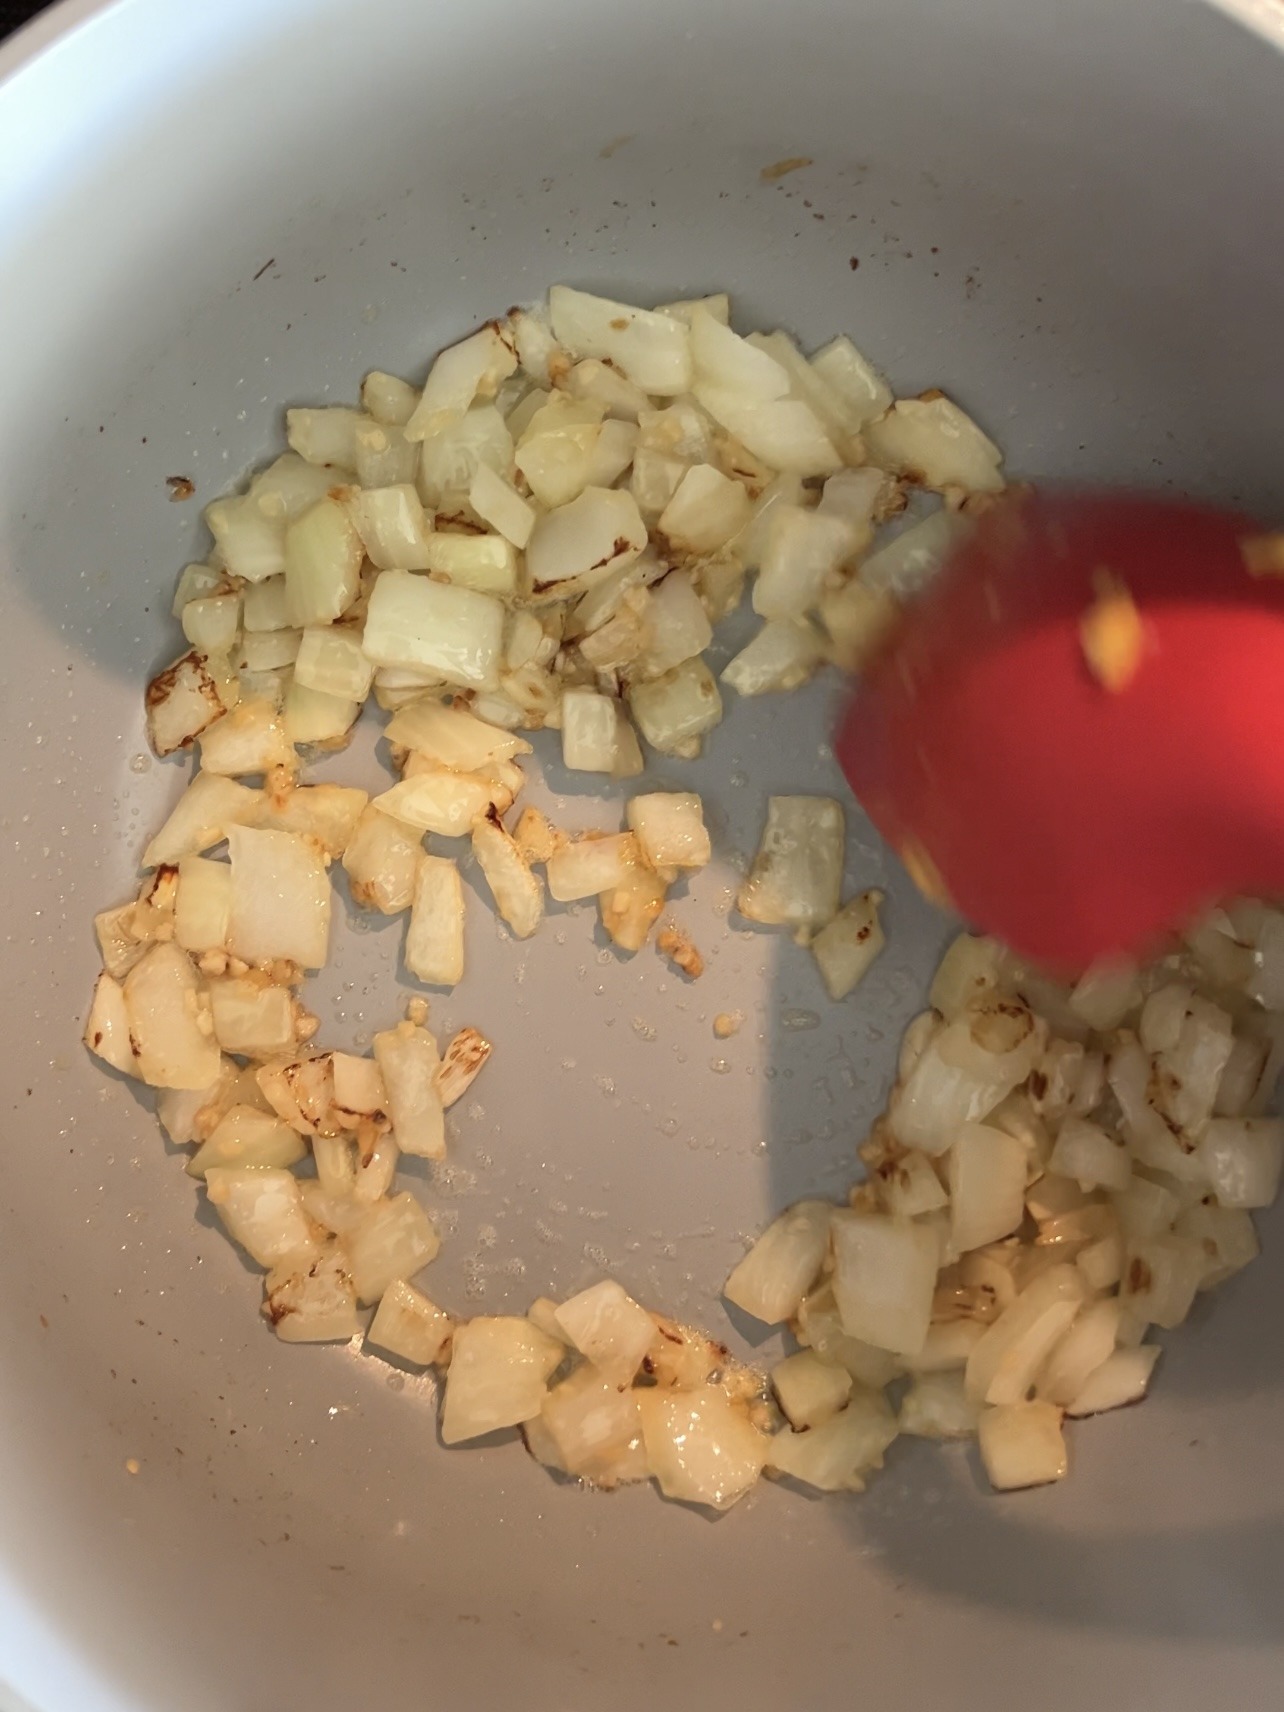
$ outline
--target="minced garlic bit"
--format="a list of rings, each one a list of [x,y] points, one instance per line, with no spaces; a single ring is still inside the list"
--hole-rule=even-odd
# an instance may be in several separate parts
[[[694,980],[703,974],[704,967],[703,958],[687,934],[675,926],[669,926],[662,931],[657,940],[657,950],[666,957],[682,972]]]
[[[1109,571],[1101,570],[1094,575],[1096,597],[1080,621],[1080,638],[1083,655],[1090,672],[1109,693],[1119,693],[1132,681],[1140,667],[1144,644],[1144,633],[1141,615],[1126,585]]]
[[[741,1011],[726,1013],[720,1013],[714,1017],[713,1030],[716,1036],[721,1039],[726,1039],[737,1033],[744,1023],[744,1015]]]
[[[141,1468],[141,1464],[137,1458],[131,1457],[126,1459],[124,1466],[127,1472],[132,1476],[139,1474]]]
[[[429,1002],[420,996],[412,996],[406,1003],[406,1019],[416,1027],[426,1026],[429,1014]]]
[[[1271,533],[1240,538],[1239,545],[1244,564],[1249,574],[1255,577],[1284,576],[1284,530]]]

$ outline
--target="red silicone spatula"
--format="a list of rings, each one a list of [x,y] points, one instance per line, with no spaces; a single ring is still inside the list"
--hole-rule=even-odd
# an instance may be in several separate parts
[[[1284,893],[1284,577],[1269,574],[1282,542],[1242,517],[1153,498],[1053,491],[1003,501],[984,517],[858,684],[839,733],[838,754],[857,797],[912,870],[937,885],[965,918],[1053,969],[1069,973],[1110,954],[1138,951],[1212,901],[1232,894]]]

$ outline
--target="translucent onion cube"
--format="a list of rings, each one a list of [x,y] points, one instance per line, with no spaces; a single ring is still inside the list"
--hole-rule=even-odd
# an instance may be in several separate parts
[[[420,980],[431,985],[455,986],[462,978],[464,966],[464,903],[458,867],[453,861],[424,854],[420,857],[404,953],[407,966]]]
[[[797,928],[820,928],[836,914],[839,904],[844,861],[845,822],[841,805],[832,798],[801,796],[769,797],[767,820],[753,865],[737,896],[737,909],[751,921]]]
[[[831,1218],[835,1210],[829,1202],[803,1201],[789,1208],[766,1228],[743,1259],[733,1268],[723,1288],[724,1296],[742,1310],[771,1325],[791,1318],[818,1277],[829,1247]]]
[[[454,1320],[425,1295],[403,1280],[393,1280],[383,1295],[366,1336],[365,1341],[407,1361],[424,1366],[437,1362],[448,1349],[454,1329]]]
[[[652,1317],[613,1280],[604,1280],[566,1300],[556,1311],[557,1322],[578,1350],[614,1385],[624,1387],[632,1382],[656,1333]]]
[[[343,1234],[342,1243],[359,1301],[366,1303],[378,1302],[391,1282],[408,1279],[436,1256],[440,1243],[427,1212],[409,1191],[374,1204],[352,1229]]]
[[[232,826],[228,834],[232,872],[229,948],[246,962],[262,964],[285,958],[305,968],[322,968],[328,955],[331,895],[324,859],[311,841],[289,833]]]
[[[770,1442],[717,1386],[708,1386],[692,1394],[643,1389],[638,1394],[648,1466],[666,1497],[723,1510],[729,1508],[755,1484],[765,1462]]]
[[[205,1175],[206,1192],[230,1236],[244,1248],[259,1265],[268,1268],[295,1257],[315,1257],[318,1246],[302,1204],[299,1183],[289,1170],[246,1166],[210,1166]]]
[[[363,640],[365,653],[376,666],[423,668],[450,682],[476,688],[493,687],[498,681],[505,611],[500,601],[477,591],[436,582],[406,571],[388,569],[377,577],[370,598]]]
[[[834,1265],[833,1288],[844,1330],[853,1337],[894,1353],[913,1354],[923,1348],[929,1326],[940,1253],[937,1235],[931,1228],[904,1219],[839,1210],[832,1215]]]
[[[981,1457],[991,1483],[999,1492],[1054,1482],[1064,1477],[1069,1465],[1062,1427],[1062,1410],[1047,1401],[1022,1401],[982,1411],[978,1427]]]
[[[565,1356],[565,1345],[538,1330],[527,1318],[510,1316],[480,1316],[456,1327],[447,1377],[441,1427],[442,1442],[452,1445],[502,1428],[518,1425],[540,1414],[546,1394],[547,1380]]]

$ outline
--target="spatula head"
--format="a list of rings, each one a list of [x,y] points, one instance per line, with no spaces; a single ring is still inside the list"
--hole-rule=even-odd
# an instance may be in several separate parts
[[[1284,892],[1284,577],[1269,574],[1274,552],[1261,527],[1229,513],[1152,498],[1053,491],[1003,500],[983,517],[854,691],[839,734],[838,754],[854,790],[888,840],[972,922],[1053,969],[1072,972],[1103,956],[1141,950],[1207,904],[1234,893]]]

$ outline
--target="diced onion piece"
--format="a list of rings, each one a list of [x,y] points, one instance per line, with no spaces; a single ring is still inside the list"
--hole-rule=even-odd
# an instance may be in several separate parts
[[[827,1421],[803,1434],[785,1430],[770,1438],[767,1461],[770,1468],[822,1491],[863,1491],[866,1475],[883,1466],[884,1452],[897,1436],[897,1422],[885,1399],[877,1392],[857,1391],[847,1406]]]
[[[427,569],[456,586],[495,596],[513,596],[517,593],[518,575],[517,556],[512,544],[500,534],[471,535],[438,532],[429,539],[426,551]]]
[[[886,939],[878,917],[884,895],[880,890],[872,889],[858,895],[842,908],[812,939],[811,948],[831,1000],[839,1001],[847,996],[863,978],[884,947]]]
[[[767,618],[799,618],[817,605],[826,586],[860,542],[856,529],[846,518],[793,506],[780,506],[772,517],[763,551],[760,572],[753,593],[754,611]]]
[[[292,450],[284,454],[253,478],[250,487],[250,495],[263,514],[289,522],[300,516],[328,494],[345,473],[330,466],[313,466]]]
[[[140,1073],[138,1062],[130,1037],[129,1016],[123,989],[110,973],[104,970],[98,976],[83,1036],[85,1045],[106,1064],[130,1077]]]
[[[460,772],[474,772],[493,763],[531,752],[531,745],[521,737],[487,723],[461,707],[453,707],[431,698],[423,698],[409,703],[398,711],[389,724],[386,735],[389,742],[409,748],[442,766]]]
[[[454,1329],[454,1320],[425,1295],[403,1280],[398,1279],[391,1282],[382,1296],[364,1341],[416,1365],[426,1366],[438,1362],[448,1353]]]
[[[513,436],[496,407],[488,405],[471,409],[460,419],[423,441],[418,485],[419,493],[427,506],[436,507],[467,492],[478,467],[484,465],[502,474],[511,468],[514,452]]]
[[[445,769],[417,772],[373,799],[373,806],[382,813],[411,827],[449,837],[466,836],[475,821],[486,813],[490,803],[489,787],[476,777],[455,773]]]
[[[199,853],[221,842],[232,825],[254,821],[264,800],[262,791],[244,786],[228,778],[202,772],[196,775],[165,822],[144,851],[142,866],[148,869],[179,862],[186,855]]]
[[[437,1077],[437,1084],[443,1107],[448,1109],[467,1091],[492,1053],[492,1045],[476,1028],[466,1027],[458,1032],[447,1045]]]
[[[898,1419],[900,1433],[939,1440],[962,1439],[976,1436],[981,1407],[966,1395],[962,1371],[919,1372],[902,1399]]]
[[[203,733],[200,740],[202,768],[206,773],[228,775],[263,774],[278,766],[293,767],[297,760],[293,747],[288,741],[281,716],[270,701],[256,698],[243,700]]]
[[[353,899],[360,905],[388,914],[397,913],[411,906],[422,847],[420,831],[390,817],[369,805],[362,813],[353,836],[344,853],[343,861]]]
[[[464,966],[464,903],[458,867],[453,861],[424,854],[420,857],[404,954],[407,967],[420,980],[431,985],[453,986],[462,979]]]
[[[284,668],[291,666],[296,659],[302,632],[294,627],[270,632],[249,632],[245,634],[237,652],[235,664],[239,673],[278,674]],[[274,690],[264,689],[257,693],[279,704],[279,678]],[[255,694],[252,689],[246,688],[245,694]]]
[[[394,1029],[374,1034],[373,1049],[388,1101],[387,1110],[401,1151],[418,1157],[443,1158],[446,1148],[442,1100],[437,1079],[442,1065],[435,1038],[426,1030],[406,1021]]]
[[[860,567],[860,581],[871,590],[905,599],[917,594],[935,575],[948,555],[971,530],[970,520],[962,514],[942,508],[903,530],[863,560]]]
[[[1173,1123],[1187,1132],[1198,1133],[1212,1113],[1221,1077],[1234,1045],[1231,1018],[1224,1009],[1204,998],[1195,995],[1188,1001],[1174,1045],[1158,1054],[1156,1065],[1158,1087],[1155,1102]]]
[[[685,459],[641,445],[635,452],[629,488],[642,516],[652,522],[658,520],[673,500],[690,466]]]
[[[711,857],[710,839],[703,817],[703,805],[699,796],[690,792],[657,792],[633,796],[628,802],[626,813],[629,827],[636,836],[644,859],[653,869],[678,868],[698,869],[706,865]]]
[[[1097,1189],[1118,1190],[1126,1189],[1133,1173],[1125,1145],[1100,1126],[1071,1114],[1062,1122],[1049,1162],[1049,1168],[1060,1175],[1073,1179],[1085,1190]]]
[[[934,489],[961,488],[969,493],[1001,491],[1003,484],[1000,450],[961,409],[943,394],[927,399],[905,399],[897,401],[885,417],[865,425],[864,434],[872,462],[909,476]]]
[[[124,978],[123,993],[128,1021],[128,1036],[138,1057],[135,1073],[152,1087],[194,1089],[208,1088],[219,1074],[221,1058],[208,1013],[208,1001],[187,954],[170,941],[154,944]]]
[[[376,666],[395,666],[430,670],[447,681],[470,687],[493,687],[497,681],[505,611],[500,601],[471,589],[452,587],[405,571],[391,570],[380,573],[371,592],[363,640],[364,652]]]
[[[208,951],[225,949],[228,937],[231,895],[231,874],[229,865],[193,855],[180,859],[178,892],[175,907],[175,939],[184,950],[196,955]]]
[[[966,1372],[967,1391],[976,1401],[997,1404],[1017,1403],[1026,1397],[1044,1360],[1071,1325],[1085,1298],[1084,1278],[1069,1264],[1055,1264],[1032,1281],[988,1328],[969,1357]]]
[[[359,788],[333,785],[315,785],[292,789],[284,796],[270,795],[257,823],[261,828],[290,832],[314,839],[331,859],[342,855],[353,837],[358,822],[367,805],[367,793]]]
[[[394,1281],[407,1280],[435,1257],[440,1243],[427,1212],[409,1191],[375,1203],[341,1240],[360,1303],[376,1303]]]
[[[818,605],[819,616],[830,639],[832,657],[836,665],[849,672],[861,671],[881,650],[901,617],[900,601],[887,590],[874,589],[853,576],[840,586],[823,592]]]
[[[798,688],[811,677],[824,654],[823,640],[813,626],[805,620],[786,618],[767,620],[748,644],[729,662],[720,675],[722,682],[728,684],[743,697]]]
[[[1117,1300],[1104,1300],[1085,1307],[1068,1331],[1050,1353],[1036,1381],[1035,1396],[1063,1407],[1071,1405],[1091,1376],[1113,1352],[1119,1328],[1120,1308]]]
[[[361,412],[343,405],[317,408],[291,408],[286,411],[286,437],[291,449],[309,464],[320,466],[330,465],[346,469],[354,469],[356,460],[355,439],[357,429],[363,420]]]
[[[647,531],[636,504],[629,492],[588,486],[575,500],[537,519],[527,547],[526,562],[533,592],[560,598],[578,594],[635,561],[647,545]]]
[[[340,1117],[354,1119],[352,1127],[363,1117],[383,1118],[388,1112],[388,1094],[376,1059],[334,1051],[330,1056],[333,1085],[333,1104]]]
[[[976,1000],[990,996],[998,985],[998,972],[1004,949],[998,942],[974,933],[960,933],[940,961],[928,992],[928,1003],[950,1023]]]
[[[421,441],[448,426],[467,411],[476,399],[493,399],[501,382],[515,371],[517,358],[511,338],[504,337],[493,322],[459,343],[442,351],[434,361],[417,405],[403,427],[409,441]]]
[[[703,308],[695,307],[690,313],[691,347],[697,385],[705,384],[726,389],[749,401],[766,402],[786,397],[790,390],[790,377],[778,362],[765,351],[738,335]]]
[[[203,515],[214,539],[223,564],[230,573],[250,583],[256,583],[283,572],[285,567],[284,534],[285,517],[281,507],[265,507],[253,494],[221,498],[207,506]]]
[[[533,415],[520,437],[514,456],[514,463],[539,505],[549,509],[564,506],[576,499],[590,484],[602,431],[604,406],[596,401],[574,399],[561,392],[553,394]]]
[[[982,1411],[978,1428],[981,1457],[991,1484],[1000,1492],[1049,1483],[1065,1477],[1068,1461],[1062,1426],[1062,1410],[1045,1401],[1020,1401]]]
[[[644,740],[661,753],[686,753],[687,748],[720,722],[723,710],[716,682],[703,659],[691,659],[652,680],[631,685],[628,692],[630,709]]]
[[[377,421],[400,427],[408,421],[418,400],[418,391],[411,384],[400,378],[382,371],[373,370],[366,375],[362,384],[361,399],[364,409]]]
[[[227,653],[235,643],[239,628],[241,602],[239,594],[224,594],[190,601],[183,608],[181,618],[184,634],[193,648],[204,654],[214,652]]]
[[[420,450],[419,444],[408,441],[400,428],[363,419],[357,425],[354,436],[356,474],[361,487],[371,489],[413,482],[419,466]]]
[[[1138,1402],[1145,1396],[1153,1370],[1161,1353],[1159,1345],[1144,1345],[1118,1349],[1093,1371],[1065,1412],[1072,1418],[1082,1418]]]
[[[615,765],[617,749],[617,705],[614,699],[589,688],[577,687],[566,690],[562,699],[562,764],[570,770],[610,773]]]
[[[535,932],[543,918],[544,906],[543,887],[513,839],[496,817],[477,820],[472,831],[472,849],[490,888],[499,914],[519,939],[528,938]]]
[[[783,398],[767,402],[746,399],[743,394],[704,383],[695,390],[699,403],[754,456],[772,469],[807,477],[829,475],[841,467],[842,460],[811,406],[800,399]]]
[[[478,1317],[455,1327],[450,1364],[447,1374],[441,1429],[442,1442],[451,1445],[506,1427],[518,1425],[539,1415],[545,1399],[547,1379],[565,1357],[565,1345],[540,1331],[525,1317]]]
[[[314,1136],[321,1131],[332,1132],[333,1081],[330,1054],[322,1054],[316,1057],[297,1059],[289,1063],[264,1065],[256,1073],[257,1084],[268,1106],[285,1122],[303,1134]]]
[[[772,1441],[756,1429],[720,1388],[709,1386],[692,1394],[655,1389],[638,1392],[648,1466],[666,1497],[725,1510],[745,1494],[759,1477]]]
[[[730,299],[727,293],[716,293],[697,299],[678,300],[656,306],[655,313],[667,315],[690,325],[693,312],[699,307],[725,326],[730,322]]]
[[[642,677],[658,677],[702,653],[712,640],[712,626],[689,573],[676,569],[653,587],[646,609],[647,645],[635,668]]]
[[[799,928],[819,928],[838,911],[844,862],[844,815],[840,804],[832,798],[801,796],[769,796],[767,820],[752,868],[737,895],[737,909],[747,918],[761,923]]]
[[[226,572],[204,563],[194,563],[186,565],[180,574],[170,612],[174,618],[181,620],[184,609],[190,602],[213,595],[226,588]]]
[[[959,1254],[995,1242],[1018,1229],[1025,1214],[1026,1150],[1019,1140],[994,1127],[972,1122],[961,1127],[949,1153],[952,1246]]]
[[[228,836],[232,867],[232,887],[228,949],[249,963],[268,963],[281,957],[313,970],[324,965],[328,951],[331,898],[324,859],[313,842],[290,833],[231,827]]]
[[[204,1177],[211,1167],[232,1166],[287,1169],[307,1155],[305,1139],[276,1116],[247,1105],[234,1105],[220,1120],[208,1138],[188,1162],[187,1173],[194,1177]]]
[[[1149,1323],[1171,1330],[1182,1324],[1189,1314],[1203,1276],[1205,1256],[1199,1243],[1171,1234],[1160,1234],[1143,1241],[1129,1242],[1120,1290],[1120,1299],[1124,1307]]]
[[[622,1389],[631,1384],[654,1337],[655,1328],[651,1316],[613,1280],[606,1279],[569,1298],[556,1311],[557,1323],[574,1346],[612,1384]]]
[[[549,293],[549,309],[552,331],[556,339],[577,358],[595,357],[609,362],[645,393],[674,396],[690,392],[694,375],[690,330],[680,321],[657,312],[643,310],[561,286],[554,286]]]
[[[601,404],[612,417],[635,425],[640,412],[651,408],[647,394],[607,362],[594,358],[588,358],[574,365],[566,379],[566,389],[572,397],[593,400]]]
[[[1260,1253],[1260,1247],[1252,1219],[1245,1210],[1205,1204],[1201,1202],[1183,1212],[1175,1222],[1175,1234],[1196,1242],[1203,1253],[1204,1267],[1199,1289],[1210,1289],[1247,1265]]]
[[[601,892],[598,899],[602,924],[615,945],[631,954],[641,949],[663,908],[666,892],[665,882],[640,862],[623,880]]]
[[[1070,1008],[1078,1018],[1099,1032],[1106,1032],[1119,1026],[1130,1012],[1140,1006],[1142,998],[1136,965],[1130,961],[1117,960],[1097,964],[1080,979],[1070,996]]]
[[[145,696],[148,737],[154,752],[163,757],[189,745],[211,725],[225,715],[229,701],[212,672],[206,657],[193,650],[173,663],[148,684]]]
[[[358,594],[363,548],[361,539],[351,522],[344,504],[327,497],[286,527],[285,564],[287,612],[294,627],[329,623],[343,615]]]
[[[516,548],[523,549],[527,546],[538,513],[505,478],[484,464],[479,464],[468,490],[468,501],[474,512]]]
[[[940,1256],[937,1234],[930,1228],[904,1219],[839,1210],[832,1217],[834,1259],[833,1290],[844,1330],[853,1337],[895,1353],[913,1354],[923,1348],[931,1318],[933,1296]]]
[[[600,837],[586,836],[565,844],[548,859],[546,871],[550,895],[558,902],[570,902],[599,894],[615,886],[625,884],[640,858],[637,841],[631,832]]]
[[[949,1198],[930,1160],[918,1150],[909,1150],[888,1158],[872,1170],[879,1208],[897,1216],[915,1217],[934,1212],[948,1206]]]
[[[843,395],[833,389],[804,356],[787,333],[778,331],[767,334],[750,335],[750,343],[774,359],[788,377],[791,393],[808,404],[835,445],[845,457],[856,459],[864,456],[859,436],[860,413],[852,410]]]
[[[983,1119],[1028,1076],[1039,1054],[1042,1037],[1030,1014],[1017,1004],[1003,1006],[1017,1025],[1028,1024],[1027,1033],[1006,1051],[987,1051],[975,1042],[969,1017],[960,1017],[936,1033],[926,1045],[893,1098],[888,1115],[896,1138],[933,1156],[945,1152],[962,1124]]]
[[[341,1251],[335,1248],[309,1261],[307,1256],[292,1258],[273,1267],[268,1276],[263,1311],[281,1340],[290,1343],[350,1340],[360,1329],[352,1280]]]
[[[248,585],[243,592],[243,620],[245,630],[253,632],[268,632],[290,628],[286,595],[286,581],[283,573],[260,583]]]
[[[271,982],[258,970],[244,976],[231,976],[213,981],[210,986],[210,1003],[215,1037],[222,1051],[252,1058],[269,1059],[289,1054],[295,1047],[295,1012],[293,999],[288,989]]]
[[[379,570],[426,570],[429,566],[429,551],[433,539],[431,519],[426,516],[418,494],[413,486],[403,483],[363,490],[350,488],[345,496],[349,513],[366,553]]]
[[[803,1350],[785,1358],[771,1371],[771,1384],[781,1408],[796,1431],[817,1427],[833,1416],[847,1403],[852,1391],[852,1377],[845,1370],[824,1361],[811,1350]]]
[[[301,1202],[299,1182],[289,1170],[246,1166],[210,1166],[205,1177],[207,1195],[230,1236],[261,1266],[270,1268],[285,1260],[315,1258],[319,1248]]]
[[[892,403],[892,393],[884,379],[845,336],[839,336],[813,355],[811,365],[823,382],[842,399],[854,426],[858,428],[883,415]]]
[[[619,1482],[621,1460],[642,1435],[637,1393],[620,1389],[587,1363],[547,1393],[540,1418],[550,1434],[562,1467],[571,1475],[611,1486]],[[644,1478],[647,1470],[642,1466],[636,1476]]]

